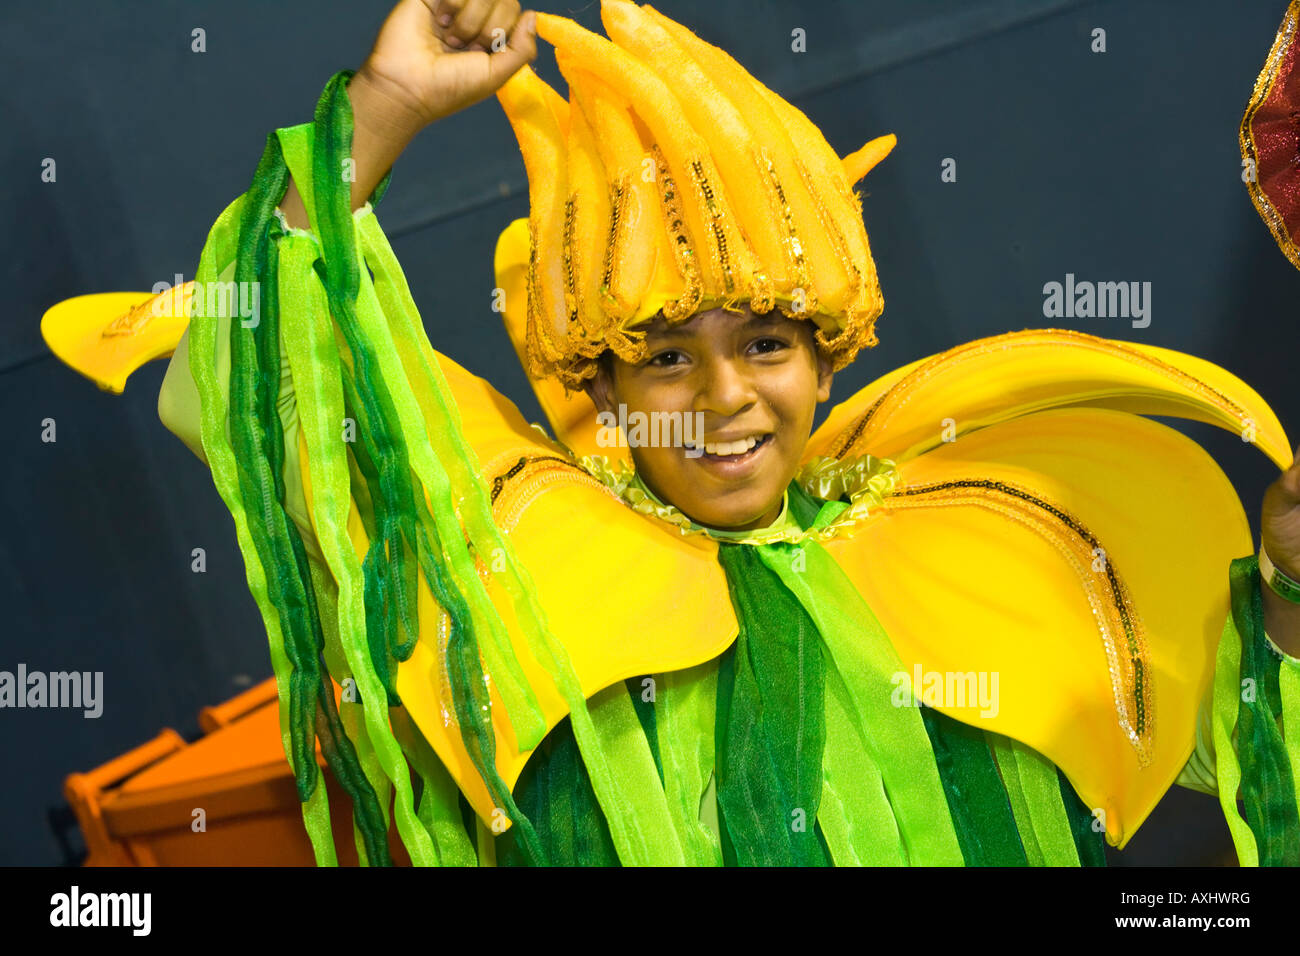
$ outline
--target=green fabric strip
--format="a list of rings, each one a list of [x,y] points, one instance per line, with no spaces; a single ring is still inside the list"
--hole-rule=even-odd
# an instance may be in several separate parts
[[[1018,741],[998,735],[988,734],[1013,811],[1030,866],[1080,866],[1069,817],[1063,804],[1056,767],[1035,751]]]
[[[818,820],[836,866],[899,866],[908,864],[907,853],[878,767],[864,738],[856,716],[853,698],[835,668],[827,668],[825,676],[826,739],[823,763],[823,791]]]
[[[1283,660],[1280,664],[1279,683],[1279,695],[1283,718],[1284,740],[1288,763],[1291,769],[1293,783],[1300,774],[1300,666]]]
[[[613,813],[623,813],[623,820],[634,824],[641,847],[632,859],[626,858],[620,849],[619,857],[627,865],[685,865],[685,854],[674,826],[659,772],[626,684],[619,682],[593,696],[589,704],[590,717],[598,745],[618,786],[618,805],[611,809],[602,798],[601,805],[613,831]]]
[[[613,866],[621,862],[612,840],[607,811],[602,809],[576,743],[571,721],[567,717],[549,734],[526,767],[514,791],[521,810],[533,821],[551,865],[579,866]],[[634,701],[640,697],[640,682],[620,682],[593,696],[589,703],[593,724],[622,786],[622,799],[629,810],[648,829],[646,840],[656,847],[654,856],[679,866],[687,861],[679,851],[677,825],[672,821],[659,770],[651,752],[646,726]],[[497,838],[498,865],[518,866],[527,864],[512,830]]]
[[[548,735],[528,763],[515,787],[515,796],[520,808],[534,824],[548,860],[556,866],[619,866],[619,860],[610,833],[576,743],[570,721],[566,716]],[[513,828],[496,837],[496,861],[499,866],[527,866],[530,862],[519,846],[516,832]]]
[[[917,708],[890,706],[895,687],[891,676],[903,671],[900,660],[872,611],[829,553],[815,540],[796,545],[783,543],[755,546],[762,561],[774,570],[811,617],[850,693],[855,718],[870,753],[881,774],[912,865],[961,865],[963,858],[929,739]]]
[[[365,782],[335,710],[331,684],[320,664],[323,641],[302,540],[283,508],[283,444],[276,404],[279,381],[276,264],[270,214],[287,181],[276,138],[271,135],[239,217],[234,287],[213,316],[205,314],[216,305],[212,296],[196,296],[194,311],[200,322],[231,318],[237,293],[260,287],[261,310],[230,324],[229,446],[218,436],[215,441],[231,452],[225,463],[235,466],[216,480],[229,506],[236,498],[257,503],[253,508],[231,507],[237,522],[244,521],[246,533],[239,541],[251,572],[251,561],[275,573],[262,579],[266,597],[258,602],[265,619],[273,606],[277,624],[267,624],[279,689],[287,698],[287,753],[295,772],[306,825],[319,863],[336,863],[324,788],[319,788],[314,743],[319,736],[323,754],[346,788],[351,786],[360,819],[373,827],[375,804],[366,805],[357,785]],[[217,408],[211,375],[196,380],[210,407]],[[214,354],[215,336],[199,346],[195,361]],[[209,416],[204,428],[205,442],[214,439]],[[211,260],[205,257],[208,283],[214,278]]]
[[[407,764],[388,724],[387,705],[395,702],[390,657],[408,648],[419,627],[414,618],[413,568],[403,558],[405,542],[397,540],[395,521],[387,520],[358,577],[352,548],[345,531],[350,473],[345,464],[347,436],[338,433],[344,418],[340,393],[354,387],[336,356],[337,348],[327,316],[332,310],[346,337],[355,324],[352,307],[356,292],[344,290],[348,243],[335,232],[336,220],[344,221],[348,236],[354,236],[349,197],[340,176],[325,180],[328,188],[313,193],[311,176],[297,173],[301,191],[314,197],[322,249],[336,263],[331,274],[319,257],[310,261],[332,303],[330,311],[321,310],[320,294],[312,296],[316,311],[308,318],[300,314],[284,345],[298,353],[297,368],[291,359],[314,484],[313,496],[323,504],[315,517],[323,555],[346,597],[339,610],[349,618],[340,624],[340,633],[364,636],[364,646],[351,648],[348,659],[361,696],[366,728],[384,771],[396,789],[397,828],[417,866],[438,862],[427,830],[416,814]],[[318,106],[312,139],[325,143],[350,142],[350,114],[345,116],[344,73],[332,78]],[[372,428],[382,436],[383,422],[372,396],[368,396],[370,419],[363,424],[363,439],[370,439]],[[370,862],[389,862],[385,836],[369,839],[367,858]],[[303,136],[281,135],[300,153],[304,146]],[[388,564],[378,558],[387,548],[395,560]],[[371,389],[362,368],[361,390]],[[322,219],[321,206],[336,214]],[[314,336],[290,344],[295,335]],[[294,277],[309,285],[304,271]],[[340,204],[348,215],[336,216]],[[397,637],[399,620],[405,636]],[[344,386],[336,392],[332,382]]]
[[[446,657],[456,713],[466,747],[498,807],[505,810],[534,851],[537,845],[496,770],[489,695],[483,680],[476,630],[498,635],[504,630],[479,581],[456,518],[444,472],[428,451],[425,427],[437,432],[441,423],[420,420],[392,346],[366,270],[358,266],[358,240],[348,184],[340,173],[350,154],[351,115],[345,88],[347,72],[333,77],[318,105],[310,152],[313,207],[324,258],[315,262],[352,364],[340,374],[361,428],[358,436],[366,451],[356,462],[365,472],[367,458],[376,473],[370,484],[377,533],[364,563],[367,644],[370,658],[391,705],[397,703],[393,675],[396,663],[408,656],[418,635],[415,577],[417,565],[436,600],[446,610],[452,624]],[[398,791],[398,824],[404,840],[421,840],[407,774],[393,778]],[[507,666],[494,673],[508,686]],[[425,505],[425,494],[431,495],[433,515]]]
[[[266,624],[271,660],[278,691],[282,746],[296,777],[300,774],[300,766],[295,763],[295,733],[290,704],[291,665],[287,655],[278,615],[269,597],[266,572],[257,550],[239,487],[238,464],[226,433],[228,385],[223,374],[219,374],[217,340],[224,320],[229,321],[231,308],[221,308],[210,314],[200,296],[196,295],[190,318],[189,332],[191,372],[201,399],[201,441],[217,489],[233,517],[250,591]],[[205,288],[227,279],[226,265],[235,262],[239,223],[247,200],[242,195],[223,212],[208,235],[196,273],[197,288]],[[327,820],[321,821],[320,797],[314,791],[303,808],[304,821],[318,865],[337,865]]]
[[[664,779],[664,771],[660,749],[656,712],[656,701],[658,693],[658,681],[655,677],[629,678],[625,683],[653,759],[662,787]]]
[[[321,422],[320,409],[337,404],[337,393],[328,394],[323,371],[338,364],[323,293],[311,269],[318,250],[314,242],[296,235],[279,239],[279,301],[285,304],[279,333],[294,377],[300,424],[310,452],[338,439],[334,428]],[[312,573],[320,609],[319,618],[325,638],[324,656],[330,673],[345,687],[341,715],[346,737],[354,743],[359,765],[383,817],[383,832],[387,831],[392,789],[363,726],[364,712],[355,700],[362,686],[349,660],[349,650],[339,625],[341,610],[335,580],[347,580],[346,572],[329,577],[312,563]],[[341,522],[346,520],[347,478],[325,468],[312,475],[316,523],[322,527],[330,514],[341,511]],[[355,824],[361,860],[369,861],[364,830],[359,822]],[[336,568],[341,564],[333,547],[328,552]],[[325,415],[325,422],[341,420],[343,415]],[[353,557],[351,545],[346,543],[346,556]],[[285,453],[298,454],[296,447]]]
[[[931,741],[966,866],[1027,866],[1028,860],[1016,824],[1010,801],[999,774],[983,732],[923,705],[921,711]]]
[[[655,702],[655,724],[665,789],[674,827],[683,846],[687,863],[696,866],[718,866],[723,864],[719,837],[701,818],[701,803],[714,767],[714,727],[718,669],[716,659],[686,670],[661,675]]]
[[[1230,567],[1230,581],[1232,585],[1232,611],[1226,618],[1216,655],[1213,698],[1213,735],[1219,800],[1237,852],[1239,866],[1259,866],[1259,853],[1254,833],[1239,812],[1237,796],[1241,778],[1241,770],[1236,751],[1236,734],[1240,701],[1243,690],[1240,674],[1242,639],[1239,627],[1249,628],[1246,614],[1238,618],[1237,580],[1240,575],[1236,560]]]
[[[319,678],[302,579],[287,540],[287,516],[275,505],[283,496],[283,444],[273,397],[268,398],[268,382],[278,378],[278,349],[275,374],[266,368],[267,344],[277,346],[275,300],[270,282],[263,290],[261,323],[251,326],[232,318],[229,324],[231,367],[230,382],[230,442],[235,455],[241,498],[255,505],[245,512],[261,564],[275,573],[268,581],[270,598],[279,616],[291,669],[289,676],[291,739],[299,799],[306,802],[316,785],[318,770],[314,757],[314,697]],[[235,277],[237,288],[251,288],[270,278],[268,266],[269,223],[277,189],[284,189],[285,178],[274,137],[270,137],[241,216]],[[277,426],[266,429],[268,402]]]
[[[1029,866],[1040,867],[1045,865],[1045,857],[1040,847],[1020,780],[1011,740],[1000,735],[989,733],[987,737],[989,745],[995,755],[998,767],[1006,790]]]
[[[428,369],[413,360],[403,363],[402,356],[418,351],[399,323],[388,317],[405,314],[400,302],[395,301],[399,275],[393,272],[397,261],[389,261],[375,233],[378,222],[370,215],[359,223],[359,242],[373,260],[377,282],[382,281],[386,299],[380,299],[380,287],[363,275],[358,300],[358,314],[364,334],[375,344],[375,355],[384,381],[392,384],[392,397],[403,432],[424,437],[426,416],[440,416],[449,410],[422,404],[408,383],[428,374]],[[505,626],[492,605],[473,566],[472,554],[446,549],[445,554],[466,597],[476,634],[483,637],[480,649],[514,728],[517,716],[521,747],[534,746],[542,729],[540,708],[516,658]],[[410,442],[410,465],[430,497],[433,519],[439,540],[449,541],[451,535],[461,536],[452,497],[452,467],[446,467],[429,440]],[[445,453],[458,458],[459,451],[446,448]],[[423,502],[412,503],[423,513]]]
[[[1253,687],[1254,693],[1241,693],[1238,705],[1238,751],[1241,770],[1241,795],[1247,820],[1255,837],[1261,866],[1300,865],[1300,822],[1291,765],[1274,715],[1282,711],[1279,683],[1280,658],[1268,647],[1264,632],[1261,584],[1256,556],[1234,560],[1230,572],[1233,617],[1241,637],[1240,673],[1243,687]]]
[[[820,635],[797,601],[766,567],[752,546],[722,543],[718,550],[741,628],[728,660],[719,670],[715,741],[719,821],[740,866],[827,866],[831,863],[814,831],[822,789],[821,766],[824,742],[823,651]]]
[[[1058,779],[1059,789],[1069,822],[1080,864],[1086,867],[1106,867],[1104,827],[1100,821],[1079,797],[1063,772],[1058,769]]]
[[[430,837],[440,866],[473,866],[476,862],[475,851],[461,817],[459,805],[459,790],[440,760],[403,708],[394,708],[391,717],[393,731],[409,763],[419,774],[420,792],[418,797],[417,814]]]

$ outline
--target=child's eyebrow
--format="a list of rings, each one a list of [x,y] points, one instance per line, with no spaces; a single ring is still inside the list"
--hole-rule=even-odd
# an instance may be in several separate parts
[[[743,323],[745,328],[761,327],[765,328],[784,325],[797,321],[786,316],[774,308],[771,312],[760,314],[751,314]],[[669,326],[653,327],[647,330],[647,338],[653,338],[657,340],[686,338],[694,334],[689,327],[689,322]]]
[[[674,326],[647,329],[646,338],[665,339],[663,338],[676,339],[687,337],[692,334],[687,328],[685,324],[681,324]]]

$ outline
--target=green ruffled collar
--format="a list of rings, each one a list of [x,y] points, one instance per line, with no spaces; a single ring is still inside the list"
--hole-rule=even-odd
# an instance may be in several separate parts
[[[800,468],[794,480],[807,494],[816,499],[847,502],[847,507],[823,526],[803,530],[791,515],[788,489],[783,500],[781,513],[771,526],[747,532],[725,532],[699,526],[674,506],[660,502],[641,481],[630,461],[613,464],[604,456],[583,456],[577,460],[582,468],[616,494],[633,510],[672,525],[683,535],[706,535],[733,543],[760,544],[822,540],[851,534],[857,525],[894,490],[898,480],[897,468],[892,460],[866,455],[842,461],[824,457],[812,458]]]

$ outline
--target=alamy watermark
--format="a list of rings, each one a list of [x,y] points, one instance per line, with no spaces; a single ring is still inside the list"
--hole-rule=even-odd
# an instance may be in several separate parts
[[[61,708],[84,709],[83,717],[89,719],[100,718],[103,709],[102,692],[103,672],[57,672],[29,671],[25,663],[18,663],[16,672],[0,671],[0,708]]]
[[[895,707],[925,706],[945,710],[979,706],[981,717],[994,718],[999,713],[999,676],[997,671],[980,671],[954,672],[924,671],[918,662],[910,674],[902,670],[892,675],[891,682],[895,687],[890,700]]]
[[[210,317],[228,315],[240,317],[243,328],[255,329],[260,323],[260,283],[256,281],[248,282],[214,282],[205,284],[195,281],[193,285],[193,295],[189,314]],[[178,288],[184,284],[183,274],[174,274],[174,284],[163,281],[154,284],[152,292],[160,298],[154,300],[155,314],[160,314],[167,301],[162,296],[174,288]]]
[[[50,925],[54,927],[74,928],[79,927],[115,927],[130,928],[134,936],[148,936],[151,931],[151,892],[82,892],[75,883],[68,892],[54,893],[50,899]]]
[[[597,416],[598,425],[597,444],[601,447],[683,447],[687,457],[694,458],[704,454],[704,430],[703,413],[628,411],[625,405],[619,404],[617,415],[610,411],[602,411]]]
[[[1147,328],[1151,322],[1151,281],[1109,282],[1075,281],[1074,273],[1067,273],[1065,284],[1051,280],[1043,286],[1043,316],[1049,318],[1129,318],[1133,328]]]

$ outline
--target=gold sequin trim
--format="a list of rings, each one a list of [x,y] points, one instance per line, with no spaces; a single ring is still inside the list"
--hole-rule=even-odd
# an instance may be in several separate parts
[[[773,215],[782,225],[785,235],[784,245],[787,255],[787,261],[794,267],[795,289],[804,292],[804,308],[800,310],[791,309],[777,303],[781,313],[792,318],[805,318],[816,313],[819,308],[819,302],[809,274],[801,240],[798,233],[793,212],[772,160],[764,147],[758,146],[751,152],[762,176],[769,186],[768,197]]]
[[[1150,660],[1142,622],[1127,588],[1095,535],[1070,513],[1025,488],[1010,483],[985,479],[962,479],[898,488],[884,506],[889,510],[917,507],[972,505],[990,510],[1018,523],[1042,537],[1062,555],[1080,580],[1102,640],[1119,725],[1135,751],[1141,767],[1152,761],[1155,726]],[[1092,570],[1098,553],[1102,556],[1104,571]],[[1098,577],[1104,578],[1104,587],[1098,584]]]
[[[724,224],[724,212],[722,203],[716,194],[705,172],[702,160],[695,158],[687,164],[691,174],[692,182],[703,208],[707,210],[707,224],[713,241],[711,245],[711,257],[723,283],[723,293],[728,297],[735,296],[737,286],[734,273],[731,253],[729,249]]]
[[[490,498],[495,525],[505,534],[512,532],[528,506],[543,488],[558,481],[578,482],[598,488],[604,493],[608,490],[571,459],[555,455],[521,455],[507,470],[493,478],[490,488]]]
[[[613,278],[616,265],[620,263],[624,243],[622,234],[627,220],[627,207],[632,198],[632,191],[629,177],[625,175],[610,186],[610,220],[603,265],[600,292],[606,308],[618,323],[631,317],[633,309],[613,294]]]
[[[564,301],[571,332],[579,322],[579,312],[580,304],[578,284],[574,273],[573,256],[577,193],[571,195],[565,200],[562,246],[562,255],[565,280]]]
[[[533,367],[530,371],[534,375],[544,374],[545,357],[542,351],[544,336],[541,297],[538,279],[538,245],[536,223],[529,220],[530,249],[527,271],[527,295],[528,303],[527,326],[530,333],[527,337],[527,355]]]
[[[826,207],[820,189],[805,164],[796,157],[795,164],[800,176],[812,200],[814,210],[823,229],[829,237],[833,248],[849,281],[849,288],[842,327],[835,335],[828,335],[819,328],[817,338],[820,345],[833,354],[849,349],[855,351],[864,345],[872,345],[871,327],[878,314],[881,299],[877,275],[868,260],[866,264],[872,276],[872,288],[864,300],[867,283],[859,264],[854,261],[850,253],[847,240],[839,224]],[[850,200],[849,205],[861,217],[861,207]],[[836,183],[836,188],[848,192],[841,177]]]
[[[658,173],[665,224],[669,233],[676,263],[685,286],[683,294],[674,302],[665,304],[662,311],[666,319],[673,320],[693,314],[702,299],[702,285],[697,263],[697,257],[685,228],[679,194],[662,153],[656,144],[651,149]]]

